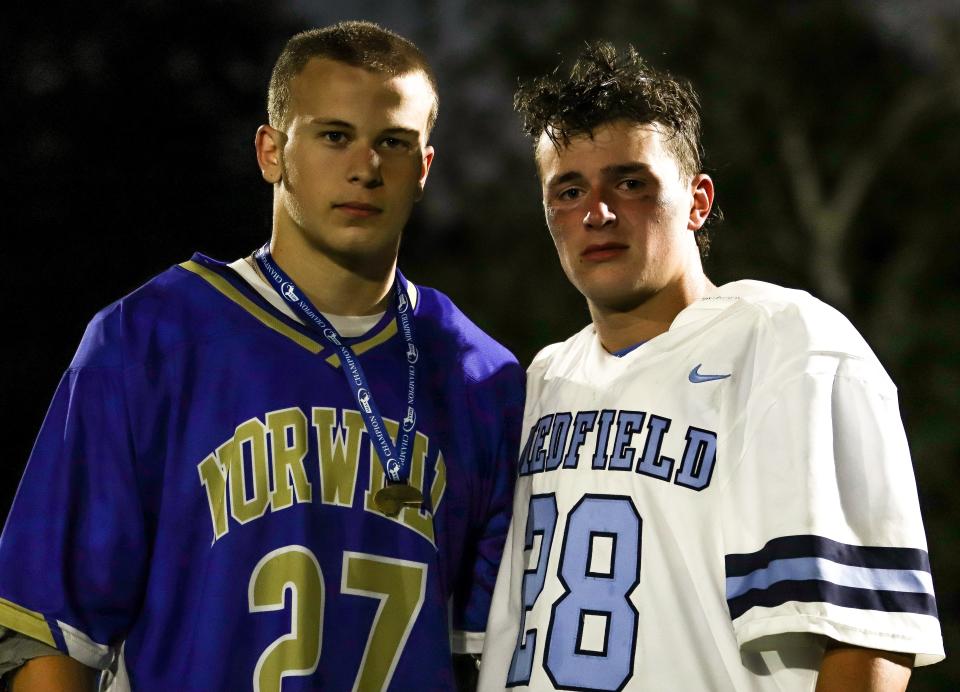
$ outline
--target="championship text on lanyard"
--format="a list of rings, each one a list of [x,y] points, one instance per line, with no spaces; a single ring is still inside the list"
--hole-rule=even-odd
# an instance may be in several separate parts
[[[396,310],[401,333],[406,343],[408,376],[407,389],[407,411],[398,431],[398,444],[396,448],[386,431],[380,412],[362,368],[353,350],[345,344],[337,331],[310,302],[296,284],[272,259],[268,242],[253,254],[264,275],[281,297],[306,319],[308,326],[314,327],[339,353],[345,378],[359,405],[368,432],[376,447],[381,464],[389,481],[374,497],[378,505],[386,514],[396,515],[405,504],[419,504],[422,500],[421,494],[407,483],[410,471],[410,453],[416,425],[415,395],[416,391],[416,362],[419,356],[415,341],[415,332],[404,280],[398,271],[395,276]]]

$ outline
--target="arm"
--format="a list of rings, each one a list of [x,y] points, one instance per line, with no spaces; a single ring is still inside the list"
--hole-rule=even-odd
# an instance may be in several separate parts
[[[902,692],[906,690],[914,660],[914,655],[844,645],[834,641],[824,653],[816,688],[816,692]]]
[[[17,675],[14,689],[56,689],[69,662],[49,662],[58,645],[94,670],[108,668],[118,651],[105,642],[121,642],[140,607],[148,553],[138,479],[135,471],[122,374],[116,367],[75,367],[69,369],[62,379],[45,418],[4,527],[0,550],[0,622],[35,642],[26,652],[20,644],[11,668],[29,659],[44,659],[36,665],[57,675],[47,688],[29,681],[32,663]],[[103,335],[93,334],[87,341],[106,341]],[[17,685],[25,675],[29,682]],[[45,652],[35,648],[46,644]]]
[[[463,583],[454,593],[453,637],[453,653],[458,654],[480,655],[483,646],[492,596],[512,512],[514,486],[523,408],[523,387],[522,372],[515,362],[509,363],[480,387],[468,389],[468,417],[479,424],[476,435],[478,459],[476,466],[478,492],[471,514],[473,521],[470,533],[470,543],[465,547],[461,572]],[[463,671],[470,671],[475,678],[477,671],[476,661],[465,657]]]
[[[818,692],[837,690],[903,690],[912,666],[934,663],[943,657],[934,591],[909,452],[892,387],[875,361],[822,355],[811,356],[802,375],[775,375],[753,403],[747,418],[749,437],[735,483],[730,482],[730,504],[724,507],[726,543],[741,546],[745,537],[762,549],[726,549],[726,574],[729,586],[747,566],[751,573],[774,564],[810,567],[791,571],[793,581],[767,582],[728,599],[735,630],[743,643],[784,631],[806,632],[844,641],[823,655]],[[777,449],[777,463],[768,463],[770,449]],[[915,659],[897,657],[891,650],[915,655]],[[857,680],[849,687],[843,680]],[[805,492],[797,492],[797,481]]]
[[[56,656],[44,656],[30,660],[13,674],[11,692],[92,692],[96,689],[97,677],[99,672],[67,656],[60,655]]]

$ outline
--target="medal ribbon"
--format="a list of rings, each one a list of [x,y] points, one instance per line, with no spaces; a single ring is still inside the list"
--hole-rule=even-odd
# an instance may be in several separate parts
[[[387,432],[371,389],[356,355],[333,326],[327,322],[290,277],[273,261],[268,242],[253,254],[265,277],[280,296],[313,327],[339,352],[343,374],[359,406],[369,435],[374,442],[381,464],[388,479],[395,483],[407,483],[410,470],[409,458],[416,424],[415,404],[417,351],[412,314],[406,288],[406,281],[397,270],[395,277],[396,309],[399,326],[407,347],[407,413],[398,430],[398,445],[394,445]]]

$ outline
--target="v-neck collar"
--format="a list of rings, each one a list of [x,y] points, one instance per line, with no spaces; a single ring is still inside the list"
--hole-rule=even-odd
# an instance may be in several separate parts
[[[316,336],[311,329],[292,316],[280,310],[262,295],[239,273],[226,263],[195,253],[190,260],[183,262],[179,266],[205,280],[212,288],[244,310],[264,325],[294,342],[312,353],[319,354],[333,367],[340,367],[340,357]],[[359,336],[343,340],[358,356],[384,343],[398,332],[394,309],[388,309],[372,328]],[[414,298],[419,298],[412,283],[407,282],[408,288],[415,312],[417,306]]]

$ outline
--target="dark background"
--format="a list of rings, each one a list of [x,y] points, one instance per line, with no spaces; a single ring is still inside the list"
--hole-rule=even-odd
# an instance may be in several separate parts
[[[562,276],[544,225],[530,149],[509,106],[516,79],[542,73],[595,37],[631,42],[656,65],[692,79],[702,96],[708,165],[727,221],[718,229],[707,271],[716,284],[748,276],[806,289],[844,311],[867,338],[898,385],[923,505],[948,660],[915,672],[911,690],[954,690],[960,686],[958,603],[960,536],[954,492],[960,480],[960,329],[956,163],[960,155],[960,4],[952,0],[844,0],[769,3],[684,0],[533,2],[442,0],[250,3],[206,0],[192,2],[42,3],[8,17],[0,29],[3,221],[4,364],[0,515],[5,515],[48,402],[94,312],[196,250],[229,261],[249,252],[269,237],[271,190],[259,177],[252,146],[254,130],[264,119],[265,90],[272,62],[292,32],[342,19],[370,18],[415,40],[437,68],[441,91],[440,120],[432,140],[438,151],[425,196],[406,232],[401,265],[412,280],[440,288],[526,364],[541,346],[566,337],[589,320],[583,302]]]

